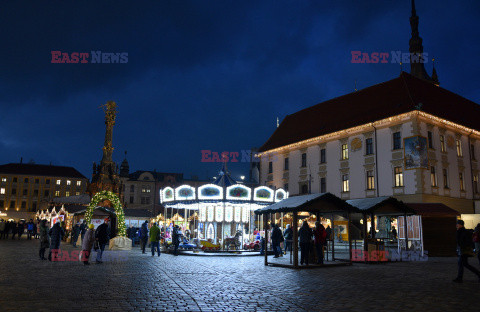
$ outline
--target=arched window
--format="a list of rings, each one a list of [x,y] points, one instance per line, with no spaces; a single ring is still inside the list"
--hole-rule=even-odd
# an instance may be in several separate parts
[[[307,194],[308,192],[308,187],[305,183],[304,185],[302,185],[301,189],[301,193],[303,194]]]

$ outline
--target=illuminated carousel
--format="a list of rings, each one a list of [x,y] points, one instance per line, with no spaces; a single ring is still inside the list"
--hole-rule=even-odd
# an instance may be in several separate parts
[[[187,230],[195,237],[225,247],[223,243],[227,238],[236,237],[241,243],[241,247],[252,236],[254,227],[258,227],[253,211],[284,199],[288,197],[288,193],[282,189],[274,190],[265,186],[252,188],[239,183],[232,179],[224,164],[217,179],[213,183],[194,188],[188,185],[183,185],[175,188],[167,187],[160,190],[160,199],[165,209],[163,215],[157,216],[158,220],[166,220],[165,225],[170,228],[173,224],[179,225],[183,232]]]

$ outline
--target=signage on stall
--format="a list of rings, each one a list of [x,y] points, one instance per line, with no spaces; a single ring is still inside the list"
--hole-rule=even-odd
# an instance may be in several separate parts
[[[8,214],[0,211],[0,217],[6,217],[7,215]]]

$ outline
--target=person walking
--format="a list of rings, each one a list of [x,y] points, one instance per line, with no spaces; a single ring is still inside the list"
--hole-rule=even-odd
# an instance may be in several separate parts
[[[177,256],[178,256],[178,249],[180,236],[179,235],[179,229],[178,225],[175,225],[172,232],[172,242],[174,245],[174,255]]]
[[[10,227],[12,234],[12,240],[15,239],[15,236],[17,232],[17,223],[14,221],[12,221],[10,225]]]
[[[24,232],[25,226],[23,221],[19,221],[17,227],[17,233],[18,239],[19,241]]]
[[[152,227],[150,228],[150,232],[149,236],[150,240],[152,257],[154,256],[155,252],[155,248],[156,248],[158,252],[158,256],[160,256],[161,252],[160,251],[159,241],[160,243],[160,229],[157,225],[157,223],[154,223]]]
[[[51,242],[50,245],[50,249],[48,257],[48,261],[52,261],[52,252],[53,254],[53,259],[54,261],[60,249],[60,245],[61,241],[65,234],[65,232],[61,226],[61,219],[57,219],[57,220],[54,226],[50,229],[48,233],[50,237]]]
[[[85,235],[88,229],[88,227],[85,220],[83,220],[82,224],[80,226],[80,230],[81,240],[83,241]],[[83,247],[83,244],[82,245]]]
[[[145,254],[145,249],[147,244],[148,236],[148,221],[146,220],[142,225],[140,231],[140,236],[141,244],[142,254]]]
[[[286,255],[287,253],[288,248],[291,252],[292,251],[292,247],[293,231],[290,224],[287,224],[286,228],[283,234],[285,241],[285,247],[284,249]]]
[[[89,265],[89,256],[90,258],[92,248],[95,242],[95,234],[94,227],[93,223],[88,225],[88,230],[85,231],[85,234],[82,240],[82,256],[81,260],[83,261],[84,265]]]
[[[307,222],[308,221],[303,221],[303,224],[298,233],[299,235],[301,254],[301,265],[305,264],[304,263],[308,266],[309,262],[309,254],[310,244],[312,237],[312,231]]]
[[[3,239],[5,235],[6,222],[2,219],[0,221],[0,239]]]
[[[469,232],[465,229],[463,220],[457,220],[457,228],[456,239],[457,243],[458,263],[458,272],[457,277],[452,281],[454,282],[461,283],[463,280],[464,267],[468,269],[478,276],[479,283],[480,281],[480,271],[479,271],[468,263],[468,257],[473,255],[473,250],[472,243],[473,245],[472,236]]]
[[[72,232],[72,244],[75,249],[77,246],[77,241],[80,234],[80,226],[79,222],[73,227]]]
[[[33,219],[29,219],[31,220],[26,224],[27,226],[27,239],[30,240],[31,240],[33,235],[34,235],[34,226]]]
[[[12,222],[8,221],[6,223],[5,221],[4,237],[6,239],[8,239],[10,230],[11,228],[11,223]]]
[[[475,243],[475,251],[480,265],[480,223],[478,223],[474,230],[473,239],[474,245]]]
[[[99,245],[99,249],[97,250],[96,263],[100,264],[103,263],[102,258],[103,253],[105,249],[105,246],[108,244],[109,240],[109,225],[108,227],[109,221],[110,221],[108,217],[104,219],[104,223],[101,224],[96,230],[95,234],[96,240],[97,240]]]
[[[34,237],[35,239],[39,239],[39,232],[40,220],[39,222],[38,218],[34,224]]]
[[[272,240],[272,246],[274,253],[274,258],[278,258],[280,256],[281,252],[280,243],[283,242],[284,239],[281,231],[277,223],[273,225],[271,240]]]
[[[50,242],[48,234],[48,229],[46,224],[46,220],[43,220],[40,222],[39,231],[40,245],[39,256],[41,260],[46,260],[45,255],[45,253],[46,249],[50,247]]]
[[[327,235],[325,227],[318,221],[315,222],[314,239],[314,243],[317,256],[317,264],[323,264],[324,262],[324,255],[323,250],[326,243],[326,239]]]
[[[130,238],[132,242],[132,247],[136,246],[135,245],[136,230],[133,226],[132,224],[128,230],[127,229],[127,234],[128,238]]]

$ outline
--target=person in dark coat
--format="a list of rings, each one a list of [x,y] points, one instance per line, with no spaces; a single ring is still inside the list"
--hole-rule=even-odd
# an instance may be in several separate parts
[[[480,265],[480,223],[478,223],[474,230],[473,241],[475,245],[475,251]]]
[[[326,239],[327,235],[326,230],[322,224],[318,221],[316,222],[315,223],[315,229],[313,233],[314,235],[314,243],[317,256],[317,264],[323,264],[324,260],[324,255],[323,251],[326,244]]]
[[[172,236],[172,244],[174,244],[174,255],[177,256],[178,256],[178,252],[179,240],[180,239],[179,234],[179,229],[178,225],[175,225],[173,229]]]
[[[80,224],[80,229],[81,237],[82,241],[83,241],[86,231],[87,233],[88,227],[85,220],[84,219],[81,225]]]
[[[65,234],[65,232],[61,226],[61,221],[62,220],[58,219],[54,226],[50,229],[48,233],[50,237],[51,241],[50,246],[50,250],[48,258],[51,262],[52,260],[52,252],[53,254],[53,258],[55,258],[58,253],[60,246],[61,241]]]
[[[457,231],[456,235],[458,258],[458,273],[457,277],[452,281],[459,283],[461,283],[463,280],[464,267],[476,274],[480,283],[480,271],[479,271],[468,263],[468,257],[473,254],[473,250],[472,245],[473,243],[471,234],[465,229],[463,220],[457,220]]]
[[[108,244],[109,240],[109,218],[105,218],[103,223],[96,229],[95,237],[98,242],[99,246],[99,249],[97,250],[96,263],[103,263],[102,260],[102,256],[106,245]]]
[[[148,240],[148,221],[145,221],[142,225],[140,231],[140,236],[141,244],[142,254],[145,254],[145,250]]]
[[[19,241],[24,232],[24,228],[25,228],[24,222],[20,221],[19,220],[17,227],[17,234]]]
[[[301,265],[305,264],[308,265],[309,259],[309,255],[310,243],[312,239],[312,231],[307,222],[308,221],[304,221],[303,224],[298,233],[299,235],[301,254]]]
[[[272,236],[271,238],[272,242],[272,246],[274,253],[274,258],[278,258],[281,252],[280,243],[283,242],[284,238],[280,229],[278,225],[274,223],[272,231]]]
[[[287,253],[288,248],[291,252],[292,250],[293,231],[290,224],[287,224],[286,228],[283,234],[285,241],[285,254],[287,254]]]
[[[73,247],[77,248],[76,247],[77,241],[80,234],[80,226],[78,222],[73,228],[72,231],[72,242],[71,240]]]
[[[127,232],[128,238],[130,238],[132,241],[132,247],[136,246],[135,245],[136,229],[132,226],[134,225],[131,225]]]
[[[331,240],[332,239],[331,234],[332,234],[332,230],[329,224],[326,229],[326,234],[327,234],[326,238],[327,240]]]
[[[82,240],[82,260],[84,264],[85,265],[89,265],[89,259],[91,252],[93,246],[95,242],[95,232],[93,223],[88,225],[88,230],[86,231],[84,236]]]
[[[40,223],[39,229],[40,245],[39,256],[41,260],[46,260],[45,255],[45,253],[46,249],[50,247],[50,242],[48,234],[48,229],[46,224],[46,220],[42,220]]]
[[[12,223],[10,225],[11,230],[12,234],[12,239],[15,239],[15,235],[17,234],[17,223],[14,221],[12,221]]]
[[[27,226],[27,239],[30,240],[31,240],[33,235],[34,235],[34,226],[33,219],[29,219],[31,220],[26,224]]]
[[[5,234],[5,231],[6,223],[2,218],[0,221],[0,239],[3,239]]]
[[[8,239],[9,234],[11,227],[11,222],[6,222],[5,225],[4,234],[3,238]]]

